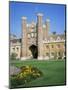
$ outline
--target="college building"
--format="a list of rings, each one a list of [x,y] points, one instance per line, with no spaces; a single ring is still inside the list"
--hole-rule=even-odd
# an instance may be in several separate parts
[[[32,20],[33,21],[29,24],[27,21],[27,17],[22,17],[22,33],[21,38],[18,38],[14,35],[10,35],[10,56],[11,58],[12,54],[15,54],[17,59],[25,60],[28,59],[35,59],[42,60],[57,59],[64,59],[65,57],[65,33],[61,34],[57,34],[56,32],[50,33],[50,22],[52,22],[48,19],[47,18],[44,24],[43,21],[43,16],[45,16],[41,13],[38,13],[37,16],[37,23]]]

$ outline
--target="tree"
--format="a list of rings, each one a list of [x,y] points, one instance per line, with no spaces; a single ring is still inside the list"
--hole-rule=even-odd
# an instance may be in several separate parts
[[[16,53],[12,53],[10,57],[12,59],[10,60],[15,60],[17,56],[17,54]]]
[[[56,35],[56,32],[54,30],[53,34]]]

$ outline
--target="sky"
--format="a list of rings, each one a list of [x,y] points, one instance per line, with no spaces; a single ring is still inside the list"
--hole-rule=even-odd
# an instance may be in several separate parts
[[[62,4],[63,5],[59,4],[51,4],[43,3],[45,4],[39,3],[31,3],[19,2],[15,2],[11,1],[9,4],[9,11],[10,25],[10,33],[16,35],[17,37],[21,37],[22,27],[22,19],[20,19],[24,16],[28,17],[27,18],[27,23],[31,23],[32,20],[36,22],[37,22],[37,13],[43,13],[43,23],[45,24],[47,18],[50,19],[50,31],[49,32],[51,33],[55,31],[57,34],[63,34],[65,30],[65,8],[66,6]]]

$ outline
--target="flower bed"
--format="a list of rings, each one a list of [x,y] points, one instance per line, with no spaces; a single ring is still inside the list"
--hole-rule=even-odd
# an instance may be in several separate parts
[[[22,70],[16,75],[11,75],[11,79],[10,77],[11,83],[11,87],[15,88],[19,86],[20,85],[22,85],[27,84],[27,83],[40,77],[43,75],[41,71],[35,67],[27,66],[22,66],[20,69]]]

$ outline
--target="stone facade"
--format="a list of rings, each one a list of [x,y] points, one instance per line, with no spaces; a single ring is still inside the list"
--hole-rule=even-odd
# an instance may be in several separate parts
[[[43,14],[39,13],[37,15],[37,22],[36,24],[33,20],[30,25],[29,23],[28,25],[27,21],[27,18],[26,17],[22,17],[22,34],[21,39],[16,40],[18,39],[16,39],[11,40],[10,43],[10,55],[15,52],[15,53],[17,53],[17,58],[21,58],[21,60],[33,58],[35,59],[42,60],[44,59],[45,60],[56,58],[65,58],[65,34],[59,35],[61,34],[57,35],[59,34],[49,34],[50,30],[50,20],[48,19],[46,19],[46,23],[44,25],[43,22]],[[14,40],[17,42],[13,43]],[[19,48],[19,52],[18,49],[16,49],[17,48]],[[15,50],[14,52],[14,47],[15,49]]]

